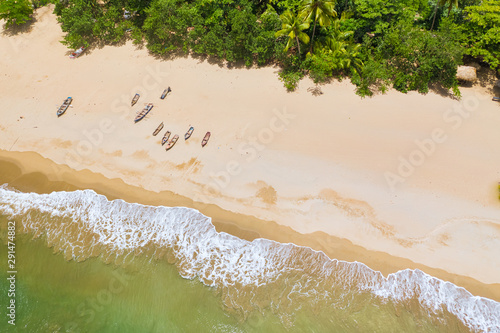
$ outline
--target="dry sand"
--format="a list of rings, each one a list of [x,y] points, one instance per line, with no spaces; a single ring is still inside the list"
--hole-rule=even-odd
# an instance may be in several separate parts
[[[322,95],[314,97],[309,88],[316,87],[308,80],[302,80],[296,93],[287,93],[276,75],[277,68],[233,68],[190,57],[161,61],[130,44],[91,50],[76,60],[69,59],[67,49],[59,43],[63,35],[53,15],[45,8],[38,11],[37,20],[31,31],[13,36],[0,35],[0,147],[3,157],[16,162],[25,173],[38,172],[78,187],[97,188],[106,182],[106,194],[145,203],[191,206],[214,218],[215,210],[227,211],[226,230],[265,237],[310,246],[340,260],[336,254],[349,245],[361,249],[348,258],[373,264],[386,273],[408,267],[424,267],[427,272],[498,300],[500,276],[500,204],[497,185],[500,178],[500,130],[500,108],[482,88],[463,88],[461,101],[431,93],[425,95],[395,92],[364,99],[355,95],[353,86],[345,81],[321,86]],[[176,146],[167,153],[159,143],[165,130],[182,136]],[[133,118],[147,101],[156,105],[146,119],[134,125]],[[57,108],[68,95],[74,98],[73,106],[59,119],[56,115]],[[171,195],[146,200],[138,188],[154,192],[170,191]],[[200,143],[206,131],[211,131],[213,137],[204,149]],[[66,167],[50,163],[33,154],[13,154],[6,151],[36,153]],[[195,127],[194,135],[186,142],[182,137],[190,125]],[[160,135],[153,137],[152,132],[162,120],[166,126]],[[136,91],[142,95],[137,105],[130,108],[130,101]],[[167,85],[174,91],[164,100],[158,98]]]

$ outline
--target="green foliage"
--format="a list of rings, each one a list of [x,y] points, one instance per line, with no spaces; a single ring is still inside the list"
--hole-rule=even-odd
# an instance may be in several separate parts
[[[246,3],[247,7],[239,9],[235,8],[229,11],[228,15],[229,23],[229,31],[225,40],[226,54],[225,56],[228,61],[235,61],[241,59],[245,61],[247,65],[251,65],[253,61],[253,57],[252,50],[253,52],[254,39],[258,34],[258,27],[256,23],[257,19],[256,15],[252,13],[252,9]]]
[[[44,6],[50,3],[54,3],[58,0],[33,0],[31,1],[34,9],[36,9]]]
[[[277,37],[284,36],[288,36],[287,43],[285,47],[285,52],[289,49],[293,42],[296,41],[299,57],[301,53],[300,48],[300,40],[305,44],[309,44],[309,37],[306,33],[302,32],[308,28],[310,23],[303,20],[305,19],[294,14],[290,11],[286,11],[281,15],[282,25],[282,29],[276,32],[275,35]]]
[[[335,3],[335,11],[338,13],[348,12],[352,12],[355,5],[355,0],[337,0]]]
[[[174,0],[155,0],[146,11],[147,17],[142,28],[150,50],[155,53],[165,54],[175,50],[179,50],[212,56],[225,59],[231,62],[243,60],[247,65],[251,65],[255,59],[260,65],[269,62],[275,53],[276,42],[274,35],[281,24],[279,17],[272,7],[268,8],[260,17],[257,16],[251,2],[245,1],[228,1],[220,6],[213,2],[205,0],[190,3]]]
[[[105,10],[101,16],[99,16],[95,23],[93,30],[93,35],[102,41],[112,43],[120,41],[124,37],[125,31],[128,27],[127,22],[123,20],[123,11],[115,7],[110,7]]]
[[[182,49],[184,41],[187,37],[188,33],[187,29],[194,18],[199,16],[195,9],[191,11],[188,5],[176,0],[160,0],[153,1],[150,7],[146,9],[146,13],[147,17],[142,28],[146,40],[148,44],[148,48],[153,52],[159,54],[163,54],[181,47]]]
[[[363,64],[360,51],[362,45],[352,43],[351,38],[354,32],[350,31],[343,31],[341,24],[342,20],[336,20],[328,30],[328,34],[320,38],[315,44],[315,49],[318,51],[308,56],[304,64],[305,68],[309,69],[309,73],[311,77],[316,83],[324,81],[337,74],[338,75],[353,73],[357,73],[362,70]]]
[[[279,77],[288,91],[293,91],[297,88],[298,82],[302,79],[304,75],[302,71],[298,70],[285,69],[279,72]]]
[[[486,62],[493,69],[500,67],[500,0],[483,0],[480,5],[474,6],[469,6],[464,9],[467,14],[464,24],[461,28],[463,35],[462,43],[465,48],[465,53]]]
[[[56,0],[55,12],[65,34],[63,43],[73,48],[94,43],[117,43],[131,37],[135,44],[145,44],[152,53],[163,55],[182,53],[197,54],[231,62],[239,62],[247,65],[276,63],[282,68],[279,75],[288,90],[294,90],[305,72],[317,83],[331,78],[349,76],[361,95],[370,95],[374,89],[385,91],[389,86],[404,92],[415,90],[425,93],[432,86],[438,84],[459,94],[455,73],[464,53],[486,62],[493,68],[500,67],[500,0],[462,0],[457,4],[457,0],[279,0],[262,1],[241,0],[103,0]],[[0,4],[0,8],[17,3],[22,1],[5,0]],[[303,48],[309,44],[309,52]],[[124,16],[124,9],[130,14]]]
[[[332,23],[333,19],[337,14],[334,9],[335,5],[335,1],[329,0],[304,0],[300,9],[299,15],[303,18],[305,22],[313,21],[313,30],[311,40],[310,53],[314,52],[313,51],[313,44],[316,28],[317,23],[319,23],[320,27],[324,27],[328,26]]]
[[[67,32],[62,43],[71,48],[80,48],[82,45],[88,47],[95,38],[94,31],[94,27],[103,14],[101,7],[98,5],[96,0],[70,0],[60,6],[57,10],[60,10],[60,16],[58,20],[61,24],[62,31]]]
[[[388,87],[391,83],[391,75],[385,63],[376,60],[372,54],[367,54],[366,53],[362,72],[353,73],[351,77],[351,82],[357,86],[356,93],[361,96],[373,96],[373,90],[377,90],[383,93],[387,91]]]
[[[353,12],[356,19],[356,37],[359,41],[368,33],[378,34],[383,35],[387,29],[396,22],[403,21],[413,21],[417,12],[424,9],[427,5],[427,0],[354,0],[354,5]]]
[[[310,21],[317,22],[323,27],[328,26],[332,23],[333,19],[337,14],[335,10],[335,1],[329,0],[303,0],[300,8],[299,15],[303,17],[306,21]]]
[[[2,0],[0,3],[0,19],[4,19],[6,23],[5,24],[7,28],[14,24],[18,25],[23,24],[30,20],[33,13],[33,8],[29,0]]]
[[[92,43],[96,42],[109,43],[116,43],[124,39],[127,31],[131,30],[135,27],[134,23],[143,23],[140,19],[140,13],[144,8],[139,1],[113,0],[103,2],[95,0],[66,0],[57,2],[54,11],[58,16],[58,20],[61,24],[62,29],[66,34],[62,43],[71,48],[78,48],[82,46],[88,46]],[[125,18],[123,7],[131,13],[130,19]],[[141,33],[135,32],[135,37],[141,36]],[[149,3],[149,1],[144,1],[144,3]]]
[[[447,8],[448,10],[448,15],[449,15],[451,11],[454,6],[457,7],[459,6],[459,4],[458,0],[438,0],[438,4],[439,6],[443,6]]]
[[[288,10],[292,12],[297,12],[303,1],[301,0],[269,0],[269,4],[271,4],[277,7],[281,13]]]
[[[305,65],[310,71],[310,75],[314,82],[316,83],[324,81],[336,74],[348,74],[352,72],[356,72],[361,71],[363,67],[363,63],[360,58],[360,49],[361,45],[357,44],[350,44],[335,42],[335,50],[324,48],[312,55],[306,60]]]
[[[437,15],[438,7],[443,6],[448,8],[448,15],[450,15],[451,9],[454,7],[452,6],[458,7],[458,0],[438,0],[435,6],[434,14],[433,15],[432,24],[430,30],[433,30],[435,23]]]
[[[456,71],[462,57],[462,51],[456,40],[452,29],[446,26],[434,33],[416,28],[405,22],[401,22],[387,31],[376,51],[372,61],[377,61],[384,64],[386,72],[383,76],[391,78],[393,87],[398,90],[404,92],[416,90],[422,93],[428,92],[430,85],[436,84],[453,89],[455,94],[459,95]],[[370,69],[383,70],[370,63]]]
[[[258,24],[257,34],[253,40],[252,52],[256,58],[258,64],[262,65],[279,56],[281,52],[285,48],[284,44],[276,40],[275,36],[275,32],[278,31],[281,26],[281,21],[278,15],[271,6],[261,15]]]

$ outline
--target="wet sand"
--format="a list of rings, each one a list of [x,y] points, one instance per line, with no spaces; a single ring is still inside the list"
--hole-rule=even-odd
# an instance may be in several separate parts
[[[288,227],[280,225],[273,221],[265,221],[253,217],[224,210],[217,206],[194,202],[188,198],[181,196],[169,191],[163,191],[159,193],[151,192],[139,187],[130,186],[118,179],[108,179],[99,174],[88,171],[74,171],[65,166],[57,165],[51,161],[33,152],[12,152],[0,151],[0,183],[6,183],[22,192],[50,193],[54,191],[72,191],[84,189],[92,189],[96,192],[105,196],[110,200],[117,199],[149,205],[181,206],[198,209],[203,214],[212,218],[212,222],[219,232],[225,232],[250,241],[257,238],[262,238],[309,247],[315,250],[323,252],[331,258],[352,262],[362,262],[371,268],[382,272],[384,276],[402,269],[419,269],[442,280],[449,281],[468,290],[475,295],[483,296],[500,302],[500,284],[485,284],[469,277],[452,274],[442,270],[415,263],[407,259],[393,256],[377,251],[370,251],[347,240],[319,232],[308,234],[301,234]]]

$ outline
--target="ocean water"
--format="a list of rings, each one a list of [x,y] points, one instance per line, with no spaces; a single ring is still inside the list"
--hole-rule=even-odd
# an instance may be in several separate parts
[[[209,218],[192,209],[180,207],[158,207],[127,203],[121,200],[110,201],[91,190],[42,194],[18,192],[5,185],[0,188],[1,262],[7,262],[7,221],[16,221],[17,315],[15,328],[8,324],[3,305],[0,332],[500,332],[500,303],[472,295],[464,289],[430,276],[418,270],[404,270],[386,277],[363,264],[338,261],[308,248],[261,239],[250,242],[225,233],[218,233]],[[2,264],[0,273],[1,305],[7,304],[6,265]]]

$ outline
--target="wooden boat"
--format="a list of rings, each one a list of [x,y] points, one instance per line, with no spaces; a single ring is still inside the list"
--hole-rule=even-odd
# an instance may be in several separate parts
[[[57,116],[59,117],[66,112],[66,111],[70,105],[72,101],[72,97],[68,97],[59,108],[57,112]]]
[[[140,97],[140,95],[136,93],[133,98],[131,102],[131,106],[134,106],[136,104]]]
[[[141,120],[150,112],[153,107],[153,105],[152,103],[148,103],[141,112],[139,112],[135,118],[134,122],[137,122]]]
[[[173,147],[177,141],[179,137],[177,134],[168,142],[168,143],[166,147],[166,151],[167,151]]]
[[[163,100],[167,95],[170,91],[171,93],[171,89],[169,86],[168,88],[164,90],[160,98]]]
[[[491,100],[495,101],[500,102],[500,97],[493,97],[493,99]]]
[[[185,140],[189,139],[192,134],[194,130],[193,126],[192,128],[191,126],[187,132],[186,132],[185,136]]]
[[[163,129],[164,125],[163,121],[155,130],[153,133],[153,136],[155,136]]]
[[[84,52],[86,48],[83,45],[82,47],[76,50],[75,52],[71,53],[70,58],[73,59],[77,58]]]
[[[211,133],[209,132],[207,132],[202,141],[201,146],[204,147],[208,142],[210,138]]]
[[[162,145],[164,145],[168,140],[170,136],[171,132],[169,131],[167,131],[162,139]]]

